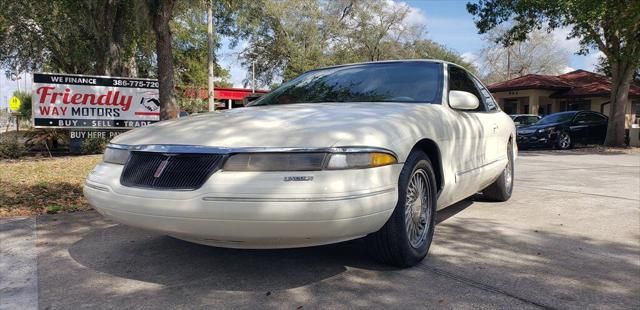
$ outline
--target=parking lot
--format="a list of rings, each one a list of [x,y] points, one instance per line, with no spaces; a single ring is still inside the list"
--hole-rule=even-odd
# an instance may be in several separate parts
[[[320,247],[286,250],[234,250],[200,246],[157,234],[113,224],[92,211],[0,221],[0,309],[127,308],[266,308],[289,309],[346,308],[548,308],[571,309],[596,308],[640,309],[640,154],[533,151],[521,152],[516,164],[516,181],[513,198],[505,203],[485,202],[479,197],[461,202],[440,212],[434,240],[428,258],[416,268],[396,269],[380,265],[369,259],[360,241]]]

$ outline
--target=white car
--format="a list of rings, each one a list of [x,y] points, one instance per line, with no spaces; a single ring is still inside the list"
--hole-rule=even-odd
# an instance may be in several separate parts
[[[195,243],[232,248],[291,248],[333,243],[367,236],[373,255],[383,262],[399,266],[414,266],[426,256],[434,233],[436,211],[481,191],[489,200],[506,201],[512,193],[516,130],[512,119],[501,111],[487,89],[461,66],[433,60],[407,60],[344,65],[306,72],[245,107],[162,122],[130,131],[113,139],[104,154],[104,159],[87,177],[84,192],[91,205],[103,215],[119,223],[156,231]]]

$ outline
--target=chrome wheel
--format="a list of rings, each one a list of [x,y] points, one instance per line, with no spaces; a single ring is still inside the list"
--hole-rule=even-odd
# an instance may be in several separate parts
[[[504,172],[505,184],[508,191],[511,191],[513,184],[513,152],[511,148],[511,143],[507,146],[510,148],[508,152],[508,162]]]
[[[559,143],[558,143],[561,149],[567,149],[569,148],[571,144],[571,140],[569,134],[565,132],[562,132],[560,135],[559,139]]]
[[[405,203],[405,223],[407,235],[410,243],[413,248],[420,248],[427,238],[429,227],[429,223],[431,223],[431,213],[427,211],[431,203],[431,187],[425,171],[421,169],[417,169],[413,174],[407,187]]]

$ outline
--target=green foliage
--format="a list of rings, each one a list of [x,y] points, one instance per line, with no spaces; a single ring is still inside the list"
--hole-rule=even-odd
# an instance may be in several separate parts
[[[0,135],[0,158],[5,158],[13,159],[18,158],[24,155],[26,151],[24,144],[19,139],[17,135],[2,134],[4,135]]]
[[[179,105],[181,111],[185,111],[189,113],[190,114],[204,111],[208,109],[208,103],[206,100],[200,99],[182,98],[178,98],[178,107]]]
[[[49,205],[48,207],[47,205],[45,212],[48,214],[56,214],[60,212],[63,208],[61,206],[55,205]]]
[[[3,30],[0,34],[0,64],[10,72],[32,71],[41,70],[70,73],[127,75],[137,75],[136,59],[144,55],[149,56],[149,26],[144,14],[138,14],[144,7],[141,1],[135,0],[110,1],[106,0],[86,1],[61,0],[55,1],[37,1],[18,0],[0,2],[0,21],[11,21],[0,23]]]
[[[15,91],[12,95],[18,97],[21,102],[21,107],[19,111],[18,112],[21,118],[26,119],[31,119],[32,115],[32,97],[30,93],[26,92],[19,91]]]
[[[81,146],[81,150],[82,154],[87,154],[85,155],[94,154],[102,154],[106,147],[109,142],[109,138],[97,137],[90,137],[83,140]]]
[[[208,74],[208,69],[207,65],[208,57],[208,45],[206,17],[206,8],[197,6],[193,7],[185,7],[175,16],[171,24],[174,65],[177,85],[195,85],[202,86],[207,84]],[[221,67],[216,63],[214,66],[214,74],[216,78],[216,84],[219,86],[224,85],[228,86],[232,84],[228,80],[230,76],[228,70]],[[221,46],[218,42],[216,49]]]

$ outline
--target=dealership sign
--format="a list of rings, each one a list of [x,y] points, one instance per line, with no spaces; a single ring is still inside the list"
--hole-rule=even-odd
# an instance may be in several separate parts
[[[158,80],[96,76],[36,73],[33,77],[33,91],[32,102],[33,123],[36,128],[128,128],[141,127],[158,121],[160,113],[158,86]]]

